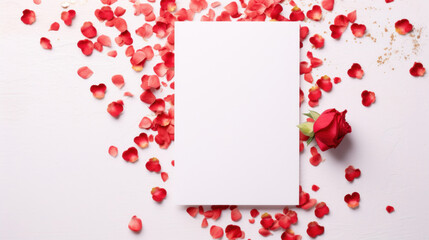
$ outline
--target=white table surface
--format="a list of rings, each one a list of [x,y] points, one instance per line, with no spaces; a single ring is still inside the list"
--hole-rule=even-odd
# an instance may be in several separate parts
[[[60,18],[60,1],[46,0],[36,7],[31,0],[20,1],[2,0],[0,6],[0,240],[103,239],[210,239],[209,231],[200,227],[202,216],[192,220],[182,207],[176,207],[168,196],[161,205],[151,200],[150,189],[155,186],[162,186],[168,190],[174,182],[174,172],[170,162],[173,158],[174,142],[168,151],[162,150],[154,143],[147,149],[140,152],[140,160],[135,164],[125,163],[119,155],[115,160],[106,151],[111,144],[118,146],[121,152],[133,144],[133,138],[140,133],[138,122],[150,111],[138,98],[141,73],[134,73],[124,55],[124,48],[112,47],[119,51],[116,60],[96,52],[90,57],[84,57],[76,46],[78,40],[83,39],[79,29],[84,21],[91,20],[99,32],[114,37],[117,30],[103,27],[93,15],[94,9],[102,5],[99,1],[79,1],[72,6],[78,13],[71,27],[65,27]],[[429,194],[428,121],[429,117],[428,74],[423,78],[412,78],[408,71],[415,61],[421,61],[428,68],[429,64],[427,12],[429,3],[419,0],[400,0],[387,4],[382,0],[350,0],[337,2],[333,13],[325,15],[326,20],[320,23],[308,22],[310,34],[319,33],[326,38],[325,49],[313,51],[314,55],[326,60],[323,66],[312,71],[315,79],[325,74],[342,77],[343,81],[334,87],[331,93],[323,93],[317,112],[331,107],[348,110],[347,118],[353,129],[338,149],[322,153],[324,160],[317,168],[310,165],[308,148],[301,156],[301,184],[311,196],[327,203],[331,211],[323,220],[316,219],[313,212],[298,211],[299,223],[293,229],[307,239],[306,228],[308,222],[316,220],[325,227],[325,234],[317,239],[425,239],[429,213],[426,204]],[[328,25],[337,14],[349,12],[357,8],[357,23],[364,23],[372,37],[354,40],[349,28],[339,42],[330,38]],[[125,108],[123,115],[117,121],[106,113],[107,103],[121,98],[126,89],[137,95],[132,99],[124,98]],[[160,159],[163,169],[170,174],[170,180],[163,184],[159,175],[149,173],[144,166],[147,159],[154,156]],[[239,224],[246,233],[246,238],[263,239],[258,233],[259,224],[248,224],[250,208],[242,208],[243,218]],[[415,26],[415,36],[401,37],[394,33],[394,22],[405,17]],[[131,4],[125,1],[121,5],[127,8],[126,19],[131,30],[143,25],[143,16],[133,17]],[[88,87],[103,82],[109,87],[105,100],[99,101],[93,98]],[[344,195],[356,191],[361,194],[361,206],[355,210],[348,208],[343,200]],[[363,175],[351,184],[344,179],[344,169],[351,164],[361,169]],[[360,63],[366,73],[362,80],[350,79],[345,72],[355,62]],[[24,25],[19,19],[25,8],[36,10],[37,22],[31,26]],[[375,91],[377,102],[369,108],[362,106],[360,94],[364,90]],[[143,231],[136,235],[126,227],[133,214],[139,216],[143,222]],[[109,79],[113,74],[124,74],[126,85],[122,91],[115,88]],[[86,64],[95,72],[89,80],[77,77],[76,70]],[[38,40],[43,36],[50,38],[54,48],[51,52],[41,48]],[[228,210],[215,224],[224,227],[231,222]],[[61,22],[60,32],[47,32],[52,21]],[[377,64],[377,57],[392,53],[384,64]],[[135,47],[147,44],[139,37],[134,37]],[[296,0],[297,4],[308,11],[308,1]],[[385,209],[386,205],[393,205],[397,211],[389,215]],[[152,66],[159,60],[150,62],[144,72],[152,74]],[[316,194],[310,190],[313,183],[319,185],[320,189]],[[302,89],[307,93],[310,84],[301,80]],[[178,1],[178,8],[187,7],[188,2]],[[282,231],[277,231],[270,239],[279,239]],[[273,214],[282,208],[264,208]],[[304,59],[309,44],[301,51]],[[417,40],[417,31],[421,29],[421,37]],[[390,37],[392,33],[396,36],[393,43]],[[154,43],[157,37],[152,37],[150,44]]]

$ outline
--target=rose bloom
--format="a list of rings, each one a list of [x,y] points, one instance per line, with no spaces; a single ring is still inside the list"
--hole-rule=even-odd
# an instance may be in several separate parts
[[[323,152],[331,148],[336,148],[341,142],[346,134],[352,132],[350,125],[346,122],[345,117],[347,110],[340,113],[335,109],[328,109],[321,114],[317,119],[314,124],[313,129],[314,133],[314,137],[318,145]]]

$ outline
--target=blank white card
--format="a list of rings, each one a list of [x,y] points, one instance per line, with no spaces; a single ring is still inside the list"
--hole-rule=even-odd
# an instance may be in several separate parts
[[[295,205],[299,203],[299,143],[298,139],[299,109],[299,29],[298,23],[282,22],[175,22],[175,149],[176,177],[173,197],[178,205]]]

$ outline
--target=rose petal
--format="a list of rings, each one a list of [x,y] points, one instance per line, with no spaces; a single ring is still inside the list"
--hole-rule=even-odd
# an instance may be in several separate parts
[[[354,36],[359,38],[363,36],[364,36],[366,30],[366,26],[362,24],[357,24],[355,23],[351,25],[351,30]]]
[[[406,19],[404,19],[397,21],[395,24],[395,28],[396,32],[402,35],[404,35],[412,31],[413,29],[413,25],[409,23],[410,22]]]
[[[59,23],[57,22],[55,22],[51,24],[49,31],[58,31],[60,27]]]
[[[128,225],[129,229],[135,232],[140,232],[142,228],[142,223],[141,219],[137,218],[139,217],[133,216]]]
[[[118,118],[121,113],[122,113],[123,109],[123,102],[119,100],[120,101],[113,102],[108,105],[107,110],[112,117]]]
[[[122,153],[122,157],[125,161],[133,163],[137,161],[139,157],[138,156],[138,152],[136,148],[135,147],[131,147]]]
[[[141,133],[140,135],[134,138],[134,142],[141,148],[143,149],[148,147],[148,137],[146,133]]]
[[[350,182],[354,182],[352,181],[356,178],[359,178],[361,174],[361,173],[360,169],[356,169],[351,165],[345,169],[345,178]]]
[[[360,198],[360,194],[356,192],[351,193],[353,194],[348,194],[344,197],[344,201],[346,202],[349,207],[353,209],[358,207],[359,206]]]
[[[84,22],[81,28],[81,31],[84,36],[88,38],[93,38],[97,36],[97,31],[96,29],[91,22],[87,21],[89,22]]]
[[[324,232],[324,227],[319,225],[316,221],[315,221],[308,223],[307,233],[310,237],[314,238],[318,236],[323,234]]]
[[[92,85],[90,88],[90,90],[95,98],[99,99],[103,99],[105,95],[106,89],[106,85],[102,83],[98,85]]]
[[[348,71],[348,73],[347,71],[348,75],[352,78],[355,78],[362,79],[362,78],[364,74],[364,72],[360,65],[358,63],[354,63]]]
[[[222,238],[222,237],[224,233],[223,229],[221,227],[214,225],[210,228],[210,234],[213,239],[218,239]]]
[[[71,26],[72,22],[72,21],[75,17],[76,13],[74,10],[68,10],[70,11],[65,11],[61,13],[61,18],[67,26]]]
[[[49,39],[44,37],[43,36],[40,40],[40,44],[42,47],[42,48],[50,50],[51,48],[52,50],[52,46]]]
[[[93,75],[93,71],[88,67],[86,66],[82,66],[84,67],[79,68],[77,72],[77,73],[81,78],[86,79],[87,79]]]
[[[23,14],[21,18],[21,21],[25,24],[30,25],[34,23],[36,19],[36,16],[34,11],[33,10],[25,9],[23,12]]]
[[[361,94],[362,100],[362,104],[367,107],[368,107],[373,104],[376,100],[376,98],[375,93],[370,91],[364,90]]]
[[[114,146],[110,146],[108,152],[112,157],[116,157],[118,153],[118,148]]]
[[[413,66],[410,70],[411,71],[409,71],[412,76],[416,77],[420,77],[425,75],[425,69],[422,64],[423,63],[417,62],[415,62]]]

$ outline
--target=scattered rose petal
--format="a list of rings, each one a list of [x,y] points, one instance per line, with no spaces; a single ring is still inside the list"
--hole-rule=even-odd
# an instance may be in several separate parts
[[[192,217],[196,217],[196,216],[198,213],[198,208],[194,207],[188,207],[186,211],[187,211],[188,214]]]
[[[359,178],[361,174],[361,173],[360,169],[356,169],[352,166],[351,165],[345,169],[345,178],[350,182],[354,182],[352,181],[356,178]]]
[[[139,217],[133,216],[128,225],[129,229],[135,232],[140,232],[142,228],[142,223],[141,219],[137,218]]]
[[[324,9],[330,11],[334,10],[333,9],[334,4],[334,0],[322,0],[321,4]]]
[[[324,227],[319,225],[316,221],[315,221],[308,223],[307,233],[310,237],[314,238],[318,236],[323,234],[324,232]]]
[[[102,83],[98,85],[92,85],[90,88],[90,90],[94,97],[98,99],[103,99],[105,95],[106,89],[106,85]]]
[[[111,79],[113,84],[120,89],[124,86],[125,82],[124,84],[124,79],[122,75],[118,74],[118,75],[111,76],[113,77]]]
[[[115,58],[117,55],[117,51],[116,50],[112,50],[110,51],[106,54],[110,57],[111,57]]]
[[[320,187],[316,185],[312,185],[312,190],[316,192],[317,191],[321,188]]]
[[[77,72],[80,77],[84,79],[87,79],[93,75],[93,71],[88,67],[86,66],[82,66],[84,67],[79,68]]]
[[[236,206],[231,212],[231,217],[232,221],[236,222],[240,220],[241,220],[242,216],[242,215],[238,208]]]
[[[256,209],[252,209],[250,212],[251,217],[254,218],[255,218],[259,215],[259,211]]]
[[[230,224],[231,225],[227,225],[225,229],[225,234],[228,240],[235,240],[239,238],[244,238],[244,233],[239,226]]]
[[[94,45],[92,41],[87,39],[83,39],[85,40],[80,40],[77,44],[77,45],[81,50],[84,55],[88,56],[92,54],[94,47]]]
[[[134,147],[130,147],[130,148],[123,152],[122,157],[125,161],[133,163],[137,161],[138,159],[138,152],[136,148]]]
[[[52,46],[49,39],[44,37],[43,36],[40,40],[40,46],[41,44],[42,48],[50,50],[48,49],[52,49]]]
[[[141,133],[140,135],[134,138],[134,142],[141,148],[143,149],[148,147],[149,142],[148,141],[148,137],[146,133]]]
[[[97,31],[91,22],[87,21],[89,22],[84,22],[81,28],[81,31],[84,36],[88,38],[93,38],[97,36]]]
[[[49,31],[58,31],[60,27],[59,23],[57,22],[55,22],[51,24]]]
[[[119,101],[113,102],[108,105],[107,110],[112,117],[118,118],[121,113],[122,113],[123,109],[123,103],[120,99]]]
[[[110,37],[109,37],[105,35],[101,35],[97,38],[97,42],[98,42],[102,45],[107,47],[111,47],[111,41]]]
[[[395,211],[394,207],[393,207],[389,205],[386,207],[386,210],[389,214],[393,212],[394,211]]]
[[[370,91],[364,90],[361,94],[362,100],[362,104],[367,107],[368,107],[374,103],[376,99],[375,93]]]
[[[413,29],[413,25],[409,23],[410,22],[406,19],[404,19],[397,21],[395,24],[395,28],[396,32],[402,35],[404,35],[412,31]]]
[[[341,82],[341,78],[337,77],[334,78],[334,83],[337,84]]]
[[[161,172],[161,180],[162,178],[163,182],[166,182],[167,181],[169,177],[168,173],[164,172]]]
[[[118,148],[114,146],[110,146],[108,152],[112,157],[116,157],[118,153]]]
[[[307,12],[307,17],[312,20],[316,21],[320,21],[322,16],[322,14],[321,7],[318,5],[314,5],[312,9]]]
[[[412,76],[416,77],[420,77],[425,75],[425,69],[422,64],[423,63],[415,62],[413,66],[410,70],[411,71],[409,71]]]
[[[350,22],[353,23],[356,21],[357,15],[357,11],[355,10],[347,14],[347,17]]]
[[[157,202],[162,202],[165,198],[167,194],[167,192],[164,188],[154,187],[154,189],[153,187],[151,191],[152,197],[152,199]]]
[[[348,73],[347,71],[348,75],[352,78],[355,78],[362,79],[362,78],[364,74],[364,72],[360,65],[358,63],[354,63],[348,71]]]
[[[310,44],[311,42],[316,49],[323,48],[324,44],[324,39],[321,35],[317,34],[314,35],[314,36],[310,38]]]
[[[317,204],[315,208],[315,216],[319,218],[323,218],[325,215],[329,214],[329,209],[325,202],[321,202]]]
[[[36,16],[34,11],[33,10],[25,9],[23,12],[23,14],[21,18],[21,21],[25,24],[30,25],[34,23],[36,19]]]
[[[332,89],[333,85],[331,81],[330,77],[325,75],[326,76],[322,76],[319,80],[317,80],[316,84],[323,90],[327,92],[330,92]]]
[[[152,104],[154,103],[156,99],[155,95],[150,91],[152,90],[145,90],[140,96],[141,101],[148,104]]]
[[[159,173],[161,170],[161,166],[158,159],[154,157],[152,158],[150,158],[146,164],[146,166],[145,164],[147,170],[151,172],[155,172]]]
[[[224,233],[223,229],[221,227],[214,225],[210,228],[210,235],[211,235],[213,239],[218,239],[222,238],[222,237]]]
[[[61,18],[67,26],[71,26],[72,22],[72,21],[75,17],[76,13],[74,10],[68,10],[70,11],[65,11],[61,13]]]
[[[322,158],[320,154],[318,153],[317,148],[313,147],[310,149],[312,156],[310,159],[310,163],[314,166],[318,166],[322,161]]]
[[[344,200],[350,208],[357,208],[359,206],[360,198],[360,194],[356,192],[351,193],[353,194],[347,194],[344,198]]]
[[[354,36],[359,38],[363,36],[364,36],[366,30],[366,26],[362,24],[359,24],[355,23],[351,25],[351,30]]]

